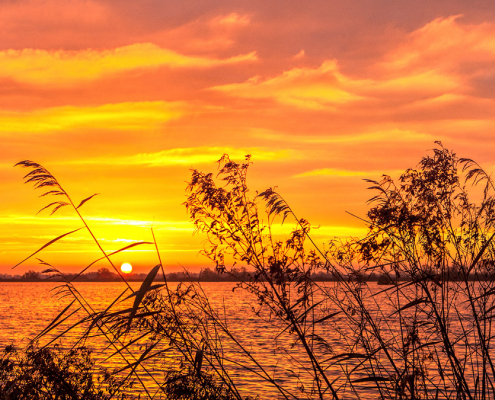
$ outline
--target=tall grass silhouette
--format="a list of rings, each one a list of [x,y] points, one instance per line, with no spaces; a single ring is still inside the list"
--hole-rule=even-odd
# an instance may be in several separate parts
[[[125,365],[111,373],[121,383],[134,381],[146,398],[187,399],[230,399],[255,398],[258,393],[245,393],[242,381],[256,379],[276,397],[287,399],[495,399],[492,320],[495,316],[495,228],[495,188],[491,177],[472,160],[460,158],[437,142],[437,147],[413,169],[409,169],[396,181],[385,175],[380,181],[368,181],[375,194],[370,200],[370,210],[362,220],[370,230],[365,237],[346,240],[332,239],[326,248],[319,247],[311,238],[312,225],[295,212],[279,193],[272,189],[252,194],[247,185],[250,156],[242,163],[235,163],[226,154],[220,159],[217,175],[193,170],[184,204],[198,232],[207,238],[202,253],[220,273],[233,273],[236,263],[249,267],[248,277],[236,286],[252,300],[253,317],[264,321],[274,334],[261,336],[259,345],[270,344],[284,362],[273,369],[245,339],[240,328],[234,325],[213,305],[201,284],[192,281],[170,286],[164,273],[158,245],[152,232],[153,241],[134,243],[110,254],[106,253],[78,209],[94,195],[76,205],[54,177],[38,164],[26,160],[17,165],[32,169],[24,178],[40,189],[49,189],[43,195],[61,196],[62,200],[47,205],[54,213],[61,207],[72,207],[102,253],[100,260],[106,260],[122,278],[123,292],[103,310],[97,312],[63,273],[50,266],[48,271],[61,277],[60,293],[71,295],[74,299],[35,340],[45,337],[59,327],[75,310],[86,312],[85,316],[65,330],[85,328],[77,344],[90,343],[95,334],[106,341],[113,350],[111,357],[120,357]],[[135,292],[111,261],[112,254],[143,244],[155,245],[158,262]],[[273,227],[281,222],[295,226],[285,239],[273,235]],[[366,280],[371,273],[388,276],[390,285],[380,286]],[[322,271],[333,275],[337,281],[329,283],[316,282],[311,277]],[[64,237],[78,231],[73,230],[50,241],[27,259]],[[159,379],[151,370],[152,366],[164,372]],[[123,299],[133,304],[126,308],[118,307]],[[163,283],[154,283],[160,270]]]

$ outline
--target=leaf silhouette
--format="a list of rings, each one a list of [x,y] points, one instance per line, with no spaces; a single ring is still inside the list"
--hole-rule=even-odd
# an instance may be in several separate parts
[[[56,211],[62,207],[69,205],[69,203],[63,202],[59,202],[57,206],[53,208],[52,213],[51,211],[50,215],[53,215]]]
[[[306,310],[300,315],[298,316],[296,320],[299,322],[300,322],[304,321],[307,315],[314,309],[319,305],[325,301],[323,300],[320,301],[314,304]]]
[[[66,195],[65,191],[62,188],[58,182],[52,174],[45,168],[39,164],[29,160],[25,160],[17,163],[15,166],[21,166],[25,168],[33,168],[33,170],[24,176],[25,183],[34,183],[34,188],[37,189],[44,187],[54,187],[59,189],[57,190],[52,190],[45,193],[40,196],[41,197],[49,194],[58,195]]]
[[[108,312],[113,305],[130,289],[126,288],[117,298],[113,300],[109,306],[102,312],[95,315],[87,331],[88,336],[94,326],[96,326],[98,322],[102,320],[104,317],[108,317]],[[117,349],[117,353],[122,351]]]
[[[368,355],[357,353],[342,353],[328,359],[328,360],[339,359],[342,361],[354,358],[358,358],[367,359],[371,357]]]
[[[142,241],[140,242],[136,242],[126,246],[120,249],[108,254],[108,256],[111,256],[116,254],[120,252],[136,246],[146,244],[153,244],[153,242],[146,242]],[[102,257],[105,258],[107,257]]]
[[[166,285],[164,284],[157,284],[150,286],[147,290],[147,291],[156,290]],[[128,299],[133,297],[137,295],[138,292],[135,292],[122,299],[122,301],[128,300]]]
[[[56,272],[58,273],[59,271],[57,269],[53,268],[48,268],[50,269],[46,269],[42,271],[42,275],[43,274],[49,273]]]
[[[34,341],[35,341],[42,337],[53,329],[57,326],[62,322],[66,320],[67,318],[62,319],[57,325],[57,322],[68,309],[74,304],[76,300],[73,300],[70,304],[65,307],[52,321],[49,325],[38,334],[33,340]],[[79,310],[82,307],[79,307],[69,315],[69,317]]]
[[[381,382],[388,381],[391,379],[379,376],[370,376],[368,377],[362,378],[355,380],[351,381],[354,383],[365,382]]]
[[[59,204],[59,202],[53,202],[40,209],[37,213],[38,214],[42,211],[56,204]]]
[[[337,312],[336,312],[328,315],[322,318],[315,321],[314,324],[316,324],[327,320],[341,313],[341,311]]]
[[[39,258],[35,258],[39,261],[40,264],[45,265],[51,267],[52,267],[52,265]]]
[[[493,233],[489,238],[483,245],[475,258],[472,263],[470,269],[469,267],[468,273],[475,267],[486,250],[495,236],[495,233]]]
[[[157,355],[166,352],[170,350],[169,348],[162,350],[159,351],[153,354],[152,356],[146,357],[155,346],[159,343],[161,342],[157,341],[147,348],[145,350],[138,360],[133,363],[131,363],[115,372],[115,373],[119,373],[130,368],[132,368],[131,375],[137,367],[144,361],[149,358],[155,357]]]
[[[125,350],[131,346],[135,343],[140,341],[142,338],[146,337],[149,333],[150,332],[145,332],[145,333],[137,337],[130,341],[124,346],[120,348],[117,348],[117,350],[111,354],[105,359],[104,358],[103,363],[107,361],[113,357],[118,354],[121,354],[123,350]]]
[[[160,263],[151,270],[143,282],[140,288],[136,293],[136,297],[132,309],[130,313],[127,328],[129,330],[132,320],[136,314],[138,308],[145,294],[151,286],[155,278],[160,267]]]
[[[66,193],[58,190],[51,190],[53,191],[49,191],[40,195],[39,197],[43,197],[49,195],[66,195]]]
[[[204,350],[201,348],[202,349],[198,349],[195,356],[194,365],[194,369],[198,377],[200,376],[201,372],[202,363],[203,363]]]
[[[94,194],[82,200],[80,203],[76,208],[77,209],[78,209],[84,204],[88,201],[95,196],[99,194],[100,193],[95,193],[97,194]]]
[[[33,256],[42,250],[47,247],[66,236],[85,228],[86,227],[82,227],[64,234],[50,241],[44,245],[42,247],[20,262],[13,267],[11,268],[13,269],[15,268],[26,261]]]
[[[391,315],[393,315],[400,312],[419,304],[426,303],[429,301],[427,298],[418,298],[408,303],[402,307],[400,308]]]

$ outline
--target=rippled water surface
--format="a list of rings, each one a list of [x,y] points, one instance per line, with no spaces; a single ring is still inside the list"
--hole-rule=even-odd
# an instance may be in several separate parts
[[[6,282],[0,284],[0,313],[4,316],[0,321],[0,346],[11,344],[21,346],[25,345],[53,320],[73,299],[69,296],[62,298],[56,294],[58,283],[49,282],[29,283]],[[277,349],[273,347],[273,339],[278,332],[277,328],[255,316],[252,310],[252,302],[245,292],[233,291],[235,283],[221,282],[223,283],[203,283],[202,285],[213,307],[217,308],[220,314],[227,318],[229,326],[243,342],[247,349],[260,359],[262,365],[273,373],[276,365],[283,362],[283,357],[277,354]],[[124,289],[122,283],[114,282],[99,282],[95,283],[81,282],[76,285],[78,290],[90,304],[94,311],[103,311]],[[259,394],[273,398],[277,398],[276,394],[253,376],[247,377],[242,368],[232,365],[233,376],[237,376],[242,383],[244,394]],[[101,361],[108,355],[107,343],[100,338],[86,343],[93,351],[95,359]],[[56,341],[66,347],[78,338],[83,328],[73,330]],[[115,357],[111,363],[105,363],[110,367],[122,366],[123,361]],[[161,370],[150,365],[149,370],[159,380]],[[134,290],[139,288],[140,282],[130,282]],[[49,335],[50,339],[54,339],[55,335]],[[80,312],[80,318],[85,314]],[[63,326],[69,326],[68,321]]]
[[[304,359],[305,355],[298,343],[294,347],[286,332],[281,334],[279,325],[275,324],[265,315],[263,319],[255,315],[252,308],[254,304],[252,296],[241,290],[232,291],[236,283],[222,283],[203,283],[202,286],[209,299],[212,306],[224,320],[246,350],[259,360],[259,368],[263,369],[280,384],[291,388],[298,398],[308,398],[307,394],[298,389],[305,385],[307,390],[313,384],[309,378],[311,374],[303,369],[292,370],[294,363],[288,364],[289,357]],[[25,345],[51,321],[73,298],[54,295],[58,284],[51,282],[29,283],[6,283],[0,283],[0,347],[13,343],[18,346]],[[238,379],[242,393],[253,395],[259,394],[261,398],[272,399],[280,398],[279,393],[255,374],[236,364],[241,361],[248,364],[245,358],[231,342],[225,340],[224,355],[230,361],[228,367],[234,377]],[[121,283],[86,283],[77,283],[77,288],[95,311],[102,311],[125,289]],[[335,334],[337,327],[345,329],[344,321],[338,316],[318,325],[318,334],[325,336],[335,353],[345,352],[341,337]],[[107,342],[100,337],[86,343],[93,350],[95,358],[99,361],[104,360],[112,349],[107,349]],[[149,376],[153,376],[157,381],[164,376],[159,365],[148,364],[149,375],[145,379],[150,390],[156,387]],[[378,312],[386,316],[388,329],[394,329],[393,313],[378,308],[379,301],[369,306],[370,312]],[[64,347],[74,342],[81,334],[81,327],[64,336],[63,340],[57,339]],[[123,361],[115,357],[105,365],[112,367],[125,365]],[[369,286],[371,291],[376,292],[383,289],[374,283]],[[363,391],[361,398],[366,400],[374,398]],[[348,392],[342,399],[357,397],[353,394]],[[141,284],[133,282],[131,286],[136,290]],[[458,312],[461,317],[463,310],[460,306]],[[325,310],[327,314],[333,310]],[[55,338],[56,333],[49,338]],[[325,284],[331,287],[332,283]],[[63,325],[68,326],[69,321]]]

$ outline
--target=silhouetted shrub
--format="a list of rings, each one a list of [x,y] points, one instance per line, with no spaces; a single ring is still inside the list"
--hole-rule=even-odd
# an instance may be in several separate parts
[[[101,371],[101,375],[95,375],[95,366],[91,359],[89,350],[85,348],[78,348],[67,351],[63,351],[56,347],[50,349],[30,346],[24,350],[18,350],[11,346],[7,346],[0,355],[0,398],[7,400],[92,400],[123,399],[131,397],[125,395],[125,391],[129,388],[130,383],[123,383],[114,379],[108,371]]]

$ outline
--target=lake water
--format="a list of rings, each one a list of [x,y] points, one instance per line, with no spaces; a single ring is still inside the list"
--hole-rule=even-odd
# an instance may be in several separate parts
[[[12,344],[21,347],[25,345],[53,320],[73,299],[69,296],[62,298],[56,294],[59,283],[45,282],[31,283],[4,282],[0,284],[0,312],[3,317],[0,321],[0,347]],[[275,373],[276,366],[283,362],[283,357],[273,346],[273,339],[278,333],[277,328],[261,320],[254,315],[249,297],[242,293],[232,290],[236,284],[228,282],[216,283],[211,282],[202,284],[212,305],[220,309],[222,314],[225,310],[228,317],[228,324],[240,339],[271,373]],[[82,282],[75,284],[78,290],[95,311],[103,311],[125,288],[121,282],[100,282],[94,283]],[[241,367],[233,366],[233,376],[239,377],[242,382],[242,392],[246,395],[256,393],[265,398],[278,398],[277,393],[264,386],[262,380],[246,374]],[[104,360],[110,353],[105,341],[98,338],[85,344],[94,351],[93,357],[98,361]],[[66,347],[79,338],[82,329],[75,329],[56,341]],[[110,367],[121,367],[125,365],[121,359],[115,357],[104,365]],[[148,364],[147,368],[158,380],[161,376],[160,370]],[[136,290],[140,287],[140,282],[130,282],[131,287]],[[53,335],[47,335],[50,340],[63,329],[56,329]],[[62,325],[68,327],[70,321],[76,322],[77,318],[72,318]],[[86,316],[81,311],[79,317]],[[150,387],[157,386],[149,382]],[[171,282],[171,286],[178,285]],[[41,344],[47,342],[42,339]],[[129,301],[126,306],[130,306]]]
[[[308,363],[300,344],[293,345],[292,339],[286,332],[280,335],[280,327],[267,313],[260,318],[253,313],[253,296],[241,290],[232,291],[236,283],[202,283],[212,306],[224,320],[238,340],[260,363],[255,367],[238,349],[233,343],[226,340],[223,349],[225,357],[230,360],[227,367],[238,380],[241,393],[245,395],[259,394],[262,399],[273,399],[282,398],[278,392],[264,382],[255,371],[250,371],[236,363],[240,362],[254,369],[262,368],[281,385],[288,387],[296,399],[318,398],[307,389],[312,388],[311,373],[306,370]],[[4,346],[12,343],[20,347],[25,345],[51,321],[72,299],[55,295],[57,283],[48,282],[32,283],[6,283],[0,283],[0,346]],[[91,305],[95,311],[102,311],[124,290],[123,283],[91,283],[83,282],[76,285],[80,293]],[[336,355],[346,351],[342,338],[342,330],[349,329],[342,317],[338,316],[319,325],[319,330],[314,333],[325,337]],[[99,337],[86,343],[94,352],[95,359],[102,362],[110,353],[106,342]],[[377,309],[380,299],[368,308],[383,315],[383,326],[390,330],[399,329],[390,312]],[[64,336],[63,340],[56,340],[64,346],[68,346],[78,338],[82,329],[75,330]],[[158,380],[163,377],[163,372],[158,365],[147,364],[148,372]],[[111,368],[125,365],[123,361],[115,357],[105,363]],[[358,392],[361,399],[374,399],[372,392],[364,388]],[[342,399],[351,399],[358,398],[356,393],[342,389]],[[142,375],[151,391],[156,390],[156,385],[144,374]],[[370,291],[377,292],[384,288],[371,283]],[[462,319],[465,309],[459,305],[457,311]],[[139,288],[140,284],[135,282],[130,284],[135,289]],[[348,365],[352,367],[357,361],[350,361]],[[323,284],[331,289],[333,283]],[[79,319],[85,314],[79,313]],[[299,390],[304,386],[305,391]],[[76,316],[70,320],[77,320]],[[68,326],[69,321],[63,325]],[[330,313],[331,309],[324,312]]]

